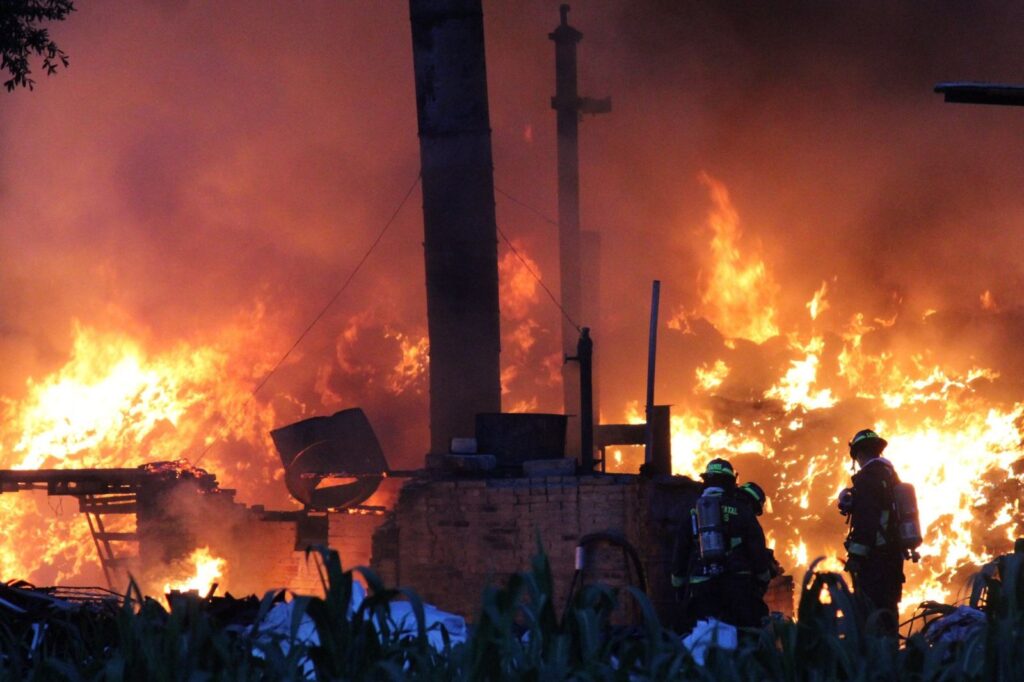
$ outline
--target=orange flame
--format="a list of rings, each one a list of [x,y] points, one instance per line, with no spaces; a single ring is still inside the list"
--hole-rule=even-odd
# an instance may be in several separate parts
[[[413,338],[406,334],[388,329],[385,334],[385,338],[391,338],[396,340],[400,343],[401,357],[394,367],[387,385],[389,392],[396,395],[402,393],[418,381],[427,373],[429,356],[429,339],[425,337]]]
[[[742,233],[739,226],[739,215],[732,203],[725,184],[702,172],[699,179],[709,190],[713,206],[707,217],[707,225],[711,232],[710,251],[711,260],[705,275],[701,297],[701,314],[727,337],[748,339],[759,343],[777,335],[779,331],[776,321],[775,302],[778,289],[763,260],[743,256],[740,247]]]
[[[201,595],[206,595],[210,590],[215,582],[222,578],[226,563],[224,559],[214,556],[209,547],[204,546],[194,550],[189,557],[183,564],[185,575],[173,578],[164,583],[164,595],[174,591],[184,592],[189,591],[195,591]]]
[[[535,318],[540,296],[538,279],[542,274],[538,263],[529,256],[521,242],[514,240],[510,249],[499,258],[499,286],[502,329],[502,361],[501,378],[503,409],[510,412],[531,412],[541,409],[541,395],[554,384],[561,382],[560,353],[554,357],[560,362],[555,368],[548,367],[549,359],[538,357],[549,333]]]
[[[239,343],[261,323],[262,313],[231,325],[209,344],[177,344],[161,352],[152,352],[124,333],[102,332],[76,323],[68,361],[42,380],[29,380],[21,400],[4,399],[0,406],[0,469],[133,467],[152,461],[207,456],[203,463],[218,473],[221,482],[254,499],[266,499],[280,472],[267,434],[276,422],[273,409],[250,398],[255,374],[266,371],[267,361],[259,350],[255,356],[238,351],[252,345]],[[86,518],[76,513],[61,514],[66,502],[73,510],[74,501],[56,497],[39,501],[58,512],[53,515],[40,514],[28,495],[0,495],[0,521],[6,538],[0,546],[0,574],[51,583],[102,582]],[[246,449],[250,456],[238,458],[212,447],[223,439]],[[26,554],[18,549],[25,546],[40,547],[40,553]],[[133,528],[111,527],[106,530],[129,531]]]
[[[728,376],[730,369],[723,360],[719,359],[709,368],[705,366],[696,369],[696,377],[699,390],[710,391],[719,387]]]
[[[805,347],[794,343],[805,355],[804,359],[793,361],[790,368],[778,383],[765,392],[765,398],[776,398],[782,400],[786,410],[790,411],[798,407],[808,410],[832,407],[836,402],[830,390],[826,388],[817,390],[813,388],[817,378],[820,355],[824,348],[824,340],[820,337],[813,337]]]
[[[822,282],[821,287],[816,291],[811,300],[805,304],[809,312],[811,320],[816,320],[824,312],[829,309],[830,305],[825,297],[828,289],[827,282]]]
[[[805,305],[812,321],[811,333],[790,332],[783,337],[791,358],[761,396],[777,405],[756,404],[747,412],[734,410],[746,400],[712,400],[726,387],[723,381],[742,382],[727,354],[741,352],[729,339],[742,338],[761,343],[780,334],[770,271],[760,257],[744,255],[739,248],[739,217],[723,184],[704,175],[714,206],[708,220],[712,233],[699,312],[724,335],[722,357],[706,361],[696,369],[693,392],[697,404],[680,406],[672,418],[673,471],[695,477],[712,457],[734,458],[768,487],[776,513],[763,516],[767,533],[792,573],[799,573],[816,556],[825,556],[824,569],[840,570],[844,528],[833,504],[838,491],[849,484],[844,432],[871,425],[890,441],[886,453],[903,479],[916,485],[925,537],[921,564],[908,564],[903,607],[908,610],[924,599],[952,600],[965,574],[1009,547],[1023,528],[1015,468],[1024,460],[1024,402],[1004,401],[985,389],[999,380],[998,372],[976,364],[947,362],[937,352],[915,343],[907,351],[895,343],[869,350],[868,338],[896,328],[902,297],[893,295],[897,309],[875,319],[858,312],[839,330],[817,329],[829,304],[825,282]],[[693,313],[679,315],[671,328],[691,334]],[[999,310],[989,291],[980,297],[983,309]],[[627,418],[643,420],[636,405],[627,408]],[[921,318],[926,325],[935,311],[930,309]]]

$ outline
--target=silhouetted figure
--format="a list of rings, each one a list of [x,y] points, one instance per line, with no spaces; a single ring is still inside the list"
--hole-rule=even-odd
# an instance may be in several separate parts
[[[881,456],[888,443],[873,431],[866,429],[858,432],[849,443],[850,455],[860,468],[852,477],[853,486],[840,493],[839,511],[848,517],[850,528],[844,544],[848,554],[845,567],[851,575],[855,593],[867,601],[871,611],[882,609],[884,614],[879,624],[894,635],[898,627],[898,605],[902,595],[902,586],[905,579],[903,571],[905,551],[897,534],[893,488],[900,482],[891,462]]]
[[[685,509],[674,553],[672,575],[673,584],[681,590],[681,609],[678,625],[683,632],[690,630],[697,621],[711,617],[739,627],[758,627],[768,611],[763,599],[764,587],[770,579],[769,556],[763,532],[745,492],[737,491],[736,475],[730,463],[722,458],[710,461],[701,477],[704,483],[702,494]]]
[[[762,515],[767,501],[767,495],[761,486],[754,482],[747,482],[737,487],[738,493],[736,497],[741,502],[747,502],[751,507],[752,512],[758,517]],[[765,546],[766,559],[769,571],[767,576],[755,576],[762,602],[772,579],[783,574],[784,570],[776,558],[772,549]],[[765,603],[763,617],[769,616],[769,608]]]

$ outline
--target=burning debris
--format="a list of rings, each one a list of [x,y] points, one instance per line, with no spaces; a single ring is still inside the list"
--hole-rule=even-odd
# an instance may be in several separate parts
[[[343,517],[349,512],[381,513],[382,507],[364,507],[360,504],[375,493],[385,476],[403,475],[389,468],[372,429],[361,410],[349,409],[330,417],[315,418],[273,431],[272,436],[280,451],[286,486],[305,507],[300,511],[268,511],[262,506],[248,507],[235,501],[235,490],[221,488],[213,474],[184,460],[144,464],[134,469],[0,470],[0,493],[43,491],[49,496],[74,496],[85,518],[109,588],[124,592],[132,578],[147,595],[193,590],[203,594],[225,584],[236,590],[262,591],[273,574],[273,562],[288,556],[311,545],[327,545],[332,539],[343,544],[345,535],[331,534],[329,514]],[[291,527],[291,542],[274,546],[271,552],[260,542],[274,524]],[[275,578],[288,585],[295,575],[286,573]],[[370,545],[369,533],[363,528],[364,544]]]
[[[164,584],[163,593],[167,594],[193,591],[202,595],[211,594],[218,586],[218,581],[223,575],[226,560],[212,555],[209,547],[199,547],[188,558],[175,568],[182,570],[186,577],[178,578]]]
[[[210,556],[209,548],[196,549],[186,561],[189,549],[202,525],[195,521],[196,514],[217,513],[219,524],[230,528],[237,509],[232,491],[219,488],[214,475],[187,462],[152,462],[134,469],[0,470],[0,494],[38,490],[55,497],[67,496],[76,498],[87,523],[108,586],[121,592],[125,590],[132,574],[148,592],[155,583],[157,574],[171,573],[162,593],[180,588],[178,580],[184,580],[185,589],[209,589],[215,578],[220,576],[225,560]]]
[[[1023,405],[1018,385],[984,360],[1005,360],[996,340],[975,346],[971,357],[949,341],[970,321],[972,339],[993,334],[990,297],[982,297],[983,312],[968,318],[929,311],[917,316],[899,301],[890,318],[870,320],[860,312],[845,320],[836,317],[842,282],[823,282],[804,307],[808,319],[800,320],[780,308],[780,290],[772,282],[771,268],[749,246],[746,254],[737,241],[739,215],[722,183],[703,175],[714,204],[707,221],[712,233],[710,273],[702,281],[701,307],[677,315],[670,327],[684,335],[675,346],[698,349],[690,394],[673,392],[673,452],[675,473],[693,475],[713,457],[731,457],[745,477],[765,485],[772,500],[772,514],[765,517],[766,529],[779,555],[793,572],[804,570],[814,556],[829,556],[829,566],[837,570],[838,539],[843,536],[841,521],[832,509],[837,492],[844,486],[845,443],[839,439],[867,422],[892,435],[889,453],[906,480],[918,488],[925,539],[922,564],[909,569],[904,611],[925,600],[953,600],[969,574],[994,555],[1006,550],[1021,531],[1019,504]],[[629,421],[643,420],[635,407],[625,413]]]

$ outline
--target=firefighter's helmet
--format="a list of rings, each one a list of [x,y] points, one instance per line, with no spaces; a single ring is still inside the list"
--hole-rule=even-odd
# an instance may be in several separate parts
[[[877,456],[881,454],[889,443],[872,430],[865,429],[857,432],[849,442],[850,455],[855,456],[860,453],[869,453]]]
[[[753,507],[755,515],[759,516],[763,513],[767,498],[766,494],[762,488],[755,482],[747,482],[739,486],[739,490],[749,496],[753,503]]]
[[[718,458],[711,460],[707,465],[704,472],[701,474],[701,478],[706,480],[710,476],[726,476],[735,479],[736,474],[730,462],[724,459]]]

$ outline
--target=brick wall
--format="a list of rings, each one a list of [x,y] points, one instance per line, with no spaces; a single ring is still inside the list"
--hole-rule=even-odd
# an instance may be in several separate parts
[[[607,531],[622,536],[636,548],[647,580],[647,593],[664,623],[673,622],[676,608],[675,593],[670,584],[670,558],[681,506],[697,489],[697,484],[682,477],[645,478],[629,475],[500,479],[412,480],[402,488],[391,519],[380,528],[374,540],[373,567],[389,583],[412,587],[426,601],[474,620],[483,589],[488,585],[503,585],[511,572],[528,569],[539,537],[553,569],[556,605],[564,605],[575,570],[575,549],[582,536]],[[597,568],[585,578],[613,585],[637,582],[625,555],[618,547],[598,547],[589,562]],[[772,589],[773,607],[792,612],[791,593],[784,584]],[[635,607],[626,605],[622,618],[635,616]]]
[[[447,610],[474,617],[484,586],[502,584],[511,572],[528,568],[539,538],[553,568],[556,604],[564,604],[575,568],[575,548],[582,537],[595,532],[610,532],[634,543],[646,514],[641,510],[640,479],[635,476],[579,476],[412,481],[403,487],[394,510],[394,527],[389,528],[396,557],[374,553],[374,565],[384,573],[389,560],[395,564],[397,582],[415,588],[423,599]],[[621,549],[599,547],[593,561],[599,574],[589,573],[589,579],[613,585],[626,583],[634,575]]]
[[[261,594],[267,590],[284,587],[296,593],[322,595],[323,591],[314,556],[307,559],[304,549],[296,550],[296,523],[292,521],[254,520],[248,531],[252,540],[246,544],[245,556],[239,565],[252,568],[230,574],[227,587],[238,594],[256,593]],[[370,565],[374,531],[389,517],[385,513],[343,512],[327,513],[328,532],[327,543],[330,549],[338,550],[343,569]]]
[[[253,576],[260,584],[259,588],[247,590],[241,593],[255,592],[261,594],[267,590],[285,587],[295,592],[306,594],[323,594],[316,568],[311,559],[307,562],[304,552],[294,550],[296,535],[295,522],[258,520],[254,522],[252,531],[258,538],[258,543],[254,549],[260,554],[253,561],[265,562],[262,576]]]
[[[329,523],[328,538],[329,547],[338,551],[343,569],[347,570],[358,566],[369,567],[371,563],[373,535],[376,529],[387,520],[389,515],[385,513],[353,511],[351,512],[332,512],[328,514]]]
[[[263,586],[257,592],[283,587],[301,594],[323,595],[324,591],[313,555],[307,561],[305,550],[295,550],[295,522],[260,520],[253,528],[251,550],[270,559],[260,582]],[[358,566],[369,566],[372,553],[374,530],[388,518],[384,513],[341,512],[328,512],[328,548],[338,551],[342,566],[345,570]]]
[[[510,572],[528,568],[539,538],[553,568],[556,603],[564,603],[575,569],[575,548],[579,539],[590,532],[609,531],[629,537],[637,524],[637,478],[632,476],[547,477],[543,478],[413,481],[403,487],[394,511],[397,534],[397,581],[414,588],[424,600],[450,611],[473,617],[483,589],[487,584],[503,584]],[[613,574],[619,566],[611,560],[601,562],[601,568]],[[383,574],[388,556],[373,556]]]

